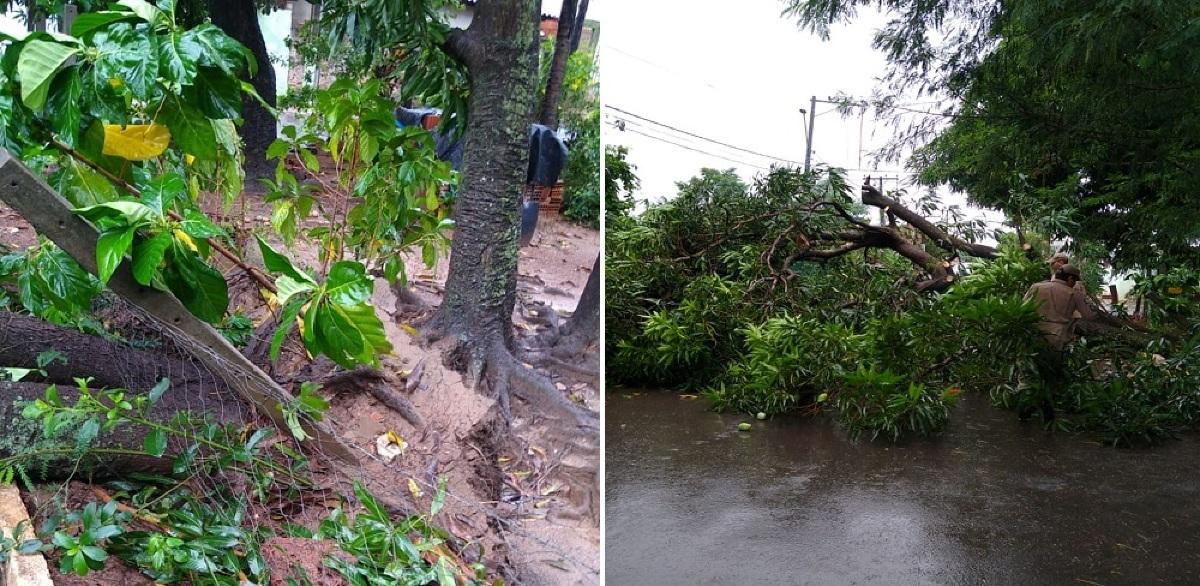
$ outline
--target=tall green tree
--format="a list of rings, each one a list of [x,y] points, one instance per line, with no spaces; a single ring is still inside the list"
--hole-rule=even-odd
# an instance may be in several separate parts
[[[578,0],[563,0],[560,12],[555,42],[555,49],[552,57],[547,84],[540,107],[539,123],[551,128],[556,128],[558,124],[558,107],[565,75],[568,57],[573,50],[572,36],[575,32],[575,17]]]
[[[542,408],[587,417],[545,380],[535,376],[516,359],[512,318],[516,295],[520,203],[528,159],[528,126],[537,98],[538,28],[539,3],[533,0],[495,0],[478,4],[472,23],[467,30],[450,30],[441,11],[451,5],[442,1],[377,0],[371,3],[334,0],[323,5],[323,14],[333,39],[368,48],[371,68],[385,63],[401,77],[404,96],[447,109],[447,119],[466,127],[460,193],[456,208],[457,227],[452,243],[449,273],[441,307],[426,327],[430,338],[453,337],[450,359],[477,383],[489,385],[506,416],[513,391]]]
[[[1193,25],[1200,16],[1200,4],[1154,0],[1074,2],[947,0],[886,0],[877,4],[894,17],[876,36],[875,46],[889,57],[890,98],[921,93],[947,99],[953,104],[933,117],[950,124],[931,124],[929,118],[905,136],[911,146],[923,146],[910,161],[926,184],[948,184],[967,193],[974,202],[1002,210],[1020,221],[1054,220],[1036,225],[1058,236],[1099,243],[1111,251],[1111,260],[1120,267],[1200,263],[1200,225],[1189,212],[1191,176],[1200,155],[1200,31]],[[877,2],[810,0],[789,2],[788,13],[819,33],[828,34],[830,25],[853,17],[857,8]]]
[[[208,0],[207,8],[212,22],[219,27],[228,35],[241,43],[251,51],[258,65],[257,69],[249,71],[246,76],[264,102],[249,100],[243,102],[241,113],[243,120],[241,132],[245,145],[244,153],[247,175],[254,177],[264,177],[272,174],[273,166],[267,162],[266,150],[277,137],[276,115],[267,108],[276,106],[276,83],[275,70],[271,63],[259,21],[259,3],[245,0]],[[268,9],[274,6],[276,2],[267,2]]]

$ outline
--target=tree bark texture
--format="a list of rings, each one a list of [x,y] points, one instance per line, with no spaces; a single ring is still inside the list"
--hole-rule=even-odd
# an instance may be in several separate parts
[[[162,377],[171,378],[172,387],[197,389],[197,401],[206,400],[206,395],[218,396],[229,393],[222,380],[199,363],[162,352],[144,350],[56,326],[32,317],[0,311],[0,366],[37,369],[38,355],[52,349],[64,355],[67,362],[54,361],[45,367],[47,383],[74,384],[74,378],[91,377],[96,387],[124,388],[140,392],[149,391]]]
[[[447,49],[466,64],[470,77],[469,120],[465,135],[461,193],[457,208],[457,227],[452,245],[448,278],[442,304],[436,319],[439,328],[472,346],[471,369],[478,374],[492,343],[502,343],[505,349],[512,349],[512,316],[516,295],[520,201],[528,157],[528,122],[536,94],[537,37],[536,18],[539,6],[533,0],[498,0],[480,4],[471,28],[450,38]]]
[[[583,28],[585,23],[588,7],[588,0],[580,0],[572,32],[570,47],[570,51],[572,54],[578,50],[581,41]]]
[[[564,327],[562,332],[563,336],[554,352],[564,358],[582,351],[599,339],[600,323],[601,276],[600,255],[597,255],[592,271],[571,317]]]
[[[575,26],[575,16],[578,0],[563,0],[559,20],[555,44],[555,50],[553,55],[546,88],[540,108],[539,123],[555,130],[558,124],[558,109],[565,72],[567,59],[572,51],[572,36]]]
[[[127,345],[56,326],[29,316],[0,312],[0,366],[38,370],[38,356],[49,349],[64,354],[66,362],[56,360],[45,366],[46,375],[35,373],[27,377],[37,382],[0,382],[0,456],[10,456],[14,451],[54,445],[73,445],[73,437],[47,442],[41,435],[40,422],[26,420],[20,415],[24,402],[43,397],[48,384],[56,385],[61,399],[68,405],[74,404],[79,395],[77,379],[90,378],[89,387],[93,390],[121,388],[138,395],[145,395],[161,378],[170,378],[171,385],[149,412],[150,419],[167,424],[177,413],[207,414],[219,422],[240,423],[248,419],[248,409],[222,381],[199,364],[164,352],[137,349]],[[101,456],[87,460],[89,469],[97,466],[115,472],[144,471],[168,471],[171,459],[134,456]],[[124,424],[97,439],[93,447],[140,450],[147,430]],[[169,446],[173,451],[185,446],[172,441]]]
[[[247,79],[263,99],[274,107],[276,103],[276,85],[275,72],[268,55],[258,18],[258,10],[255,2],[248,0],[209,0],[209,14],[213,23],[233,38],[245,45],[253,54],[258,65],[257,74]],[[244,122],[240,129],[245,145],[245,165],[248,178],[271,175],[273,168],[266,160],[266,150],[276,138],[276,119],[262,104],[250,97],[244,97],[241,112]]]

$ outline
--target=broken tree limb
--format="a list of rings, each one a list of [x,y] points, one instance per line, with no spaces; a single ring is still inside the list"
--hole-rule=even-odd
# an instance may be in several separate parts
[[[877,188],[869,184],[864,184],[862,188],[861,196],[863,204],[873,206],[884,210],[907,223],[928,237],[936,244],[949,252],[963,251],[973,256],[984,258],[994,258],[998,251],[993,247],[971,242],[947,232],[914,211],[909,209],[896,200],[885,195]]]
[[[135,280],[129,263],[123,261],[109,280],[108,288],[157,320],[160,326],[234,390],[283,430],[288,427],[280,406],[294,401],[291,395],[245,357],[211,326],[195,317],[171,294],[141,285]],[[5,150],[0,149],[0,198],[24,217],[41,234],[49,238],[91,274],[97,274],[96,245],[99,235],[94,227],[72,212],[70,204]],[[349,463],[359,463],[352,451],[323,423],[307,421],[303,423],[319,449]]]

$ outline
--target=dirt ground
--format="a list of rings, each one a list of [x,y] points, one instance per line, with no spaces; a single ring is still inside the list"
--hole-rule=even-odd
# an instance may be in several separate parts
[[[572,423],[549,418],[516,401],[510,433],[501,433],[491,398],[476,390],[458,373],[443,365],[441,345],[422,346],[416,331],[428,311],[396,311],[396,293],[380,278],[373,299],[395,350],[383,360],[382,374],[391,388],[404,388],[406,380],[419,377],[419,384],[407,397],[423,421],[418,427],[367,393],[354,389],[329,389],[332,407],[325,417],[347,443],[361,450],[362,464],[358,469],[346,469],[334,461],[315,462],[326,481],[347,492],[350,480],[361,480],[373,493],[427,514],[440,476],[448,478],[446,507],[432,520],[463,542],[462,556],[466,562],[482,561],[512,582],[527,584],[598,584],[600,562],[599,429],[582,432]],[[600,248],[599,232],[560,219],[556,214],[543,214],[531,244],[520,251],[519,298],[514,315],[518,338],[536,335],[546,318],[544,303],[561,319],[573,311]],[[432,270],[425,268],[416,254],[405,259],[413,291],[425,302],[436,307],[446,279],[449,259],[443,256]],[[601,400],[597,380],[564,373],[544,372],[566,396],[598,414]],[[225,273],[231,284],[231,311],[241,309],[258,324],[267,316],[254,288],[232,268]],[[20,249],[37,243],[32,229],[14,212],[0,204],[0,244]],[[404,453],[388,464],[377,454],[376,439],[392,431],[408,444]],[[246,209],[246,222],[269,228],[270,205],[259,202]],[[299,242],[289,253],[302,264],[315,265],[316,248]],[[304,357],[296,339],[290,341],[281,357],[279,371],[287,372],[282,363]],[[592,368],[599,364],[595,353],[587,361]],[[306,515],[314,523],[322,515]]]

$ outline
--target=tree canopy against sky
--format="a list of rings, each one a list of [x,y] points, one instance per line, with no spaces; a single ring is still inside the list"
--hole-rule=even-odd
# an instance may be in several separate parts
[[[925,184],[948,184],[967,193],[974,202],[1000,209],[1015,218],[1056,218],[1033,227],[1107,246],[1117,267],[1197,263],[1200,226],[1187,211],[1190,176],[1198,154],[1197,80],[1200,4],[1154,0],[1104,0],[1086,3],[1070,2],[951,0],[886,0],[882,2],[813,0],[789,2],[785,12],[816,32],[828,35],[829,25],[852,18],[860,6],[879,5],[894,17],[876,36],[875,47],[887,55],[890,65],[883,104],[906,92],[945,98],[954,104],[904,135],[912,143],[930,141],[909,161]],[[928,123],[939,118],[949,118],[949,126]]]

